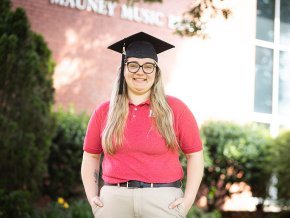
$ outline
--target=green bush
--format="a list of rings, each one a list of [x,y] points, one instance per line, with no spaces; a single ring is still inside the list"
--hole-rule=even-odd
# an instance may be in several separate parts
[[[56,132],[53,138],[47,163],[48,167],[48,173],[44,180],[43,193],[48,195],[55,199],[60,196],[67,198],[75,196],[82,193],[81,179],[80,174],[80,168],[83,154],[82,147],[85,133],[89,117],[84,114],[77,115],[72,111],[65,112],[60,110],[60,111],[56,113],[56,121],[57,125]]]
[[[290,206],[290,191],[289,187],[290,181],[290,163],[289,159],[290,153],[290,131],[281,134],[275,139],[273,141],[273,147],[275,150],[275,157],[271,165],[275,170],[276,175],[278,180],[277,186],[278,192],[278,198],[281,204],[286,206],[286,205]]]
[[[11,10],[10,0],[2,0],[0,3],[0,67],[1,71],[0,76],[0,150],[0,188],[12,192],[16,190],[28,190],[35,195],[38,193],[43,176],[46,170],[46,161],[54,130],[53,119],[51,115],[51,108],[53,101],[53,88],[52,81],[53,63],[51,59],[51,53],[46,44],[41,36],[32,32],[26,15],[24,10],[19,8],[14,11]]]
[[[211,212],[206,212],[201,209],[196,207],[192,207],[188,213],[187,216],[187,218],[222,218],[222,216],[220,212],[216,210],[215,210]]]
[[[207,208],[210,212],[215,209],[220,209],[224,202],[226,197],[231,195],[229,189],[232,184],[240,182],[244,182],[250,185],[255,196],[266,198],[266,196],[269,179],[271,174],[266,167],[270,157],[269,138],[266,131],[255,124],[244,126],[229,122],[217,121],[210,121],[203,124],[201,131],[205,149],[204,149],[206,162],[205,171],[201,187],[202,194],[207,196]]]
[[[50,203],[50,205],[44,209],[40,209],[36,211],[35,210],[34,217],[39,218],[93,218],[93,214],[90,206],[87,202],[86,200],[76,200],[69,204],[67,208],[64,208],[63,205],[58,203],[59,202],[54,202]]]
[[[19,191],[21,190],[8,192],[3,190],[0,190],[0,217],[21,217],[26,218],[24,217],[29,217],[32,212],[32,207],[30,203],[31,199],[31,194],[27,191]]]

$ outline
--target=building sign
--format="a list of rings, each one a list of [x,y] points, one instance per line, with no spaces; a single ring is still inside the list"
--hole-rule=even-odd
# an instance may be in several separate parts
[[[141,8],[135,6],[131,6],[124,4],[120,5],[116,2],[101,0],[49,0],[51,4],[59,5],[59,6],[72,8],[73,9],[84,10],[92,12],[97,14],[104,15],[111,17],[116,16],[116,11],[118,7],[120,10],[120,15],[119,15],[121,19],[129,20],[135,22],[158,26],[158,27],[162,27],[166,26],[171,29],[176,28],[176,23],[181,20],[181,18],[173,15],[166,16],[163,12]]]

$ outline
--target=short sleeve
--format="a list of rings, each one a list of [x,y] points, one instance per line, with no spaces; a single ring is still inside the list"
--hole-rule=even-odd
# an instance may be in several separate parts
[[[107,111],[108,106],[107,104],[103,104],[95,110],[91,116],[87,127],[86,134],[84,140],[83,146],[83,150],[89,153],[98,154],[102,153],[103,152],[102,145],[102,139],[101,137],[103,129],[105,119],[105,115]]]
[[[183,111],[180,116],[179,116],[177,121],[178,123],[177,127],[178,129],[178,140],[182,151],[187,154],[197,152],[202,150],[202,143],[200,137],[198,126],[196,120],[194,116],[187,106],[185,106]]]

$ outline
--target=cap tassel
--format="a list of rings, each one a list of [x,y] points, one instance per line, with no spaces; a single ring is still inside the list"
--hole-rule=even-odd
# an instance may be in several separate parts
[[[121,94],[119,95],[123,94],[123,90],[124,76],[125,59],[126,55],[125,46],[125,42],[123,45],[122,54],[121,67],[120,78],[119,89],[119,93],[117,94]]]

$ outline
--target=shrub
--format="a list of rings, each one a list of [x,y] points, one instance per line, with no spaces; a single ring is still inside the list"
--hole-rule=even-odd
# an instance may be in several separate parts
[[[275,157],[272,163],[271,164],[275,171],[278,181],[277,185],[278,193],[278,198],[281,204],[286,206],[286,205],[290,206],[290,191],[289,187],[290,179],[290,163],[289,159],[290,149],[290,131],[280,134],[273,142],[273,147],[275,150]]]
[[[0,217],[21,217],[26,218],[24,217],[29,217],[32,212],[32,207],[30,203],[29,203],[31,199],[31,194],[27,191],[20,191],[22,190],[8,192],[4,190],[0,190]]]
[[[54,199],[60,196],[67,198],[72,197],[81,193],[82,192],[81,185],[80,168],[83,154],[82,147],[85,133],[89,117],[84,114],[77,115],[71,110],[67,112],[61,110],[56,113],[56,121],[57,125],[56,132],[53,138],[49,156],[47,164],[48,166],[48,173],[44,181],[43,193],[50,195]]]
[[[63,207],[63,205],[57,202],[53,202],[47,207],[43,209],[40,209],[36,211],[34,216],[38,218],[93,218],[93,214],[90,205],[84,200],[75,200],[68,204],[68,207]]]
[[[252,188],[253,193],[255,193],[260,197],[265,197],[267,190],[270,174],[265,167],[270,155],[269,150],[268,136],[265,130],[253,124],[245,126],[241,126],[235,123],[219,121],[210,121],[203,124],[201,131],[204,143],[206,160],[206,164],[204,176],[201,187],[203,192],[202,194],[207,196],[207,208],[210,212],[215,209],[220,209],[224,202],[226,197],[232,194],[229,190],[232,184],[242,182],[248,183]]]
[[[216,210],[215,210],[211,212],[206,212],[201,209],[196,207],[192,207],[188,213],[187,216],[187,218],[222,218],[222,216],[220,212]]]
[[[26,15],[24,10],[19,8],[14,11],[11,11],[10,1],[6,0],[0,1],[0,67],[1,71],[0,78],[0,169],[1,178],[0,183],[0,188],[12,192],[16,190],[28,190],[35,194],[39,191],[39,185],[46,170],[46,160],[48,156],[50,143],[54,130],[53,120],[51,114],[51,108],[53,101],[53,91],[52,80],[53,64],[51,58],[51,54],[46,44],[41,36],[32,32]]]

